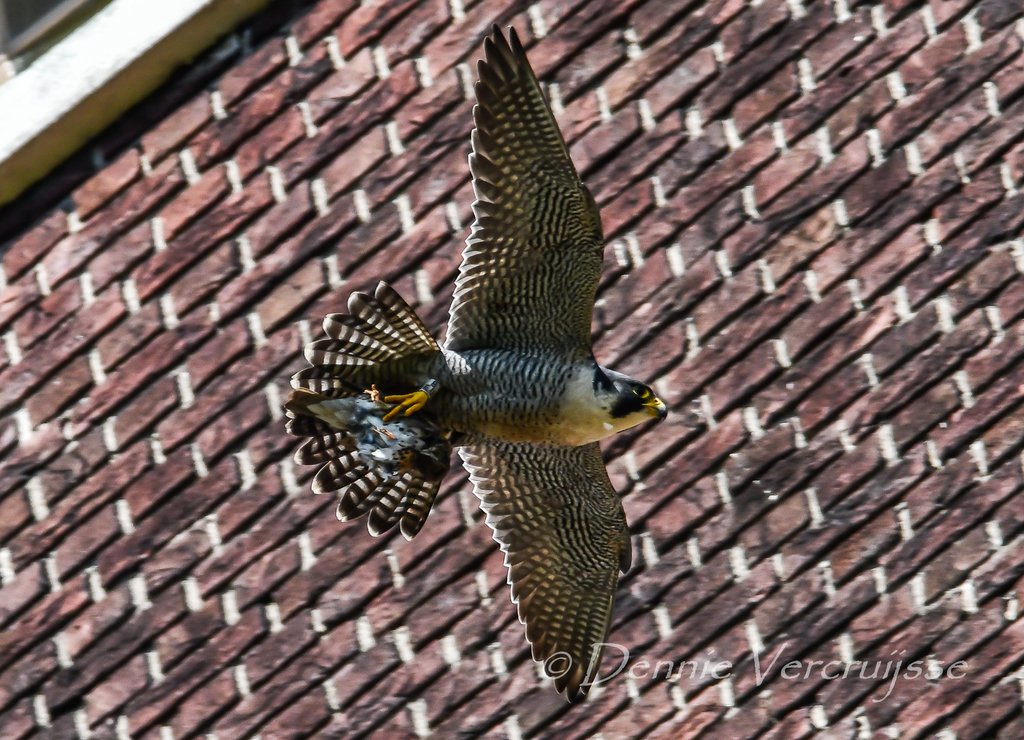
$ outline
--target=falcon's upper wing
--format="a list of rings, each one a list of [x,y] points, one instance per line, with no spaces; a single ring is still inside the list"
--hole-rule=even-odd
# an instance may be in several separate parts
[[[445,347],[456,350],[486,347],[528,350],[542,348],[564,352],[573,357],[590,353],[592,311],[602,263],[603,237],[596,203],[579,179],[566,146],[514,29],[510,29],[508,41],[496,26],[484,44],[485,60],[479,62],[470,165],[476,197],[473,207],[475,218],[456,283]]]
[[[610,483],[597,442],[579,447],[539,447],[498,443],[463,446],[459,450],[496,540],[504,553],[513,600],[517,604],[520,621],[524,623],[534,659],[543,663],[558,689],[571,700],[585,693],[596,676],[603,644],[608,632],[619,571],[626,572],[631,561],[631,548],[622,504]]]

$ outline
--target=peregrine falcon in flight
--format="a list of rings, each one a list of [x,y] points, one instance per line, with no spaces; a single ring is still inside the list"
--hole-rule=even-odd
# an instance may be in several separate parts
[[[506,38],[496,25],[484,42],[484,60],[479,62],[470,165],[476,199],[472,205],[475,217],[456,282],[445,341],[440,347],[410,306],[389,286],[380,282],[373,294],[352,293],[347,313],[329,314],[322,323],[327,336],[305,347],[310,366],[294,375],[287,405],[289,433],[306,438],[294,455],[298,463],[320,466],[312,482],[314,492],[339,491],[338,517],[344,521],[366,514],[368,530],[375,536],[397,526],[410,539],[422,528],[449,464],[452,447],[458,448],[487,521],[505,556],[511,593],[533,653],[569,700],[583,696],[594,680],[609,627],[618,577],[631,566],[631,545],[622,505],[607,475],[598,440],[652,419],[664,419],[667,408],[648,385],[597,364],[591,349],[591,322],[605,245],[597,203],[579,178],[553,115],[514,28]]]

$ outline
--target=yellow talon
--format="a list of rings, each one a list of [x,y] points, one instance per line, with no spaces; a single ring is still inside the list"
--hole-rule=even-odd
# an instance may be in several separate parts
[[[385,403],[393,403],[398,404],[388,412],[383,418],[384,422],[388,422],[400,413],[404,413],[405,416],[409,416],[421,410],[426,404],[430,397],[424,390],[418,390],[410,394],[394,395],[389,395],[384,397]]]

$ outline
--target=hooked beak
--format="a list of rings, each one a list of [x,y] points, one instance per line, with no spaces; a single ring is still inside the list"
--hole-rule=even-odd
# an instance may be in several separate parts
[[[650,412],[652,416],[656,417],[659,421],[664,419],[667,415],[668,410],[666,405],[661,399],[654,397],[642,405]]]

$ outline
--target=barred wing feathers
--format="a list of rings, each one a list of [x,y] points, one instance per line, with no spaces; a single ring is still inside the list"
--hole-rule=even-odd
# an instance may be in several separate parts
[[[479,63],[470,164],[476,198],[473,204],[475,219],[463,256],[450,315],[446,347],[455,351],[474,348],[539,349],[554,350],[575,358],[589,355],[591,345],[591,318],[603,257],[603,237],[596,203],[578,176],[560,132],[514,29],[510,29],[508,40],[496,26],[484,43],[485,59]]]
[[[488,442],[460,448],[460,452],[495,538],[504,553],[513,600],[517,604],[520,621],[524,623],[534,659],[544,664],[557,689],[572,700],[586,693],[596,673],[610,624],[614,595],[620,571],[625,572],[631,560],[631,547],[621,502],[611,485],[597,443],[578,447],[538,447]]]

